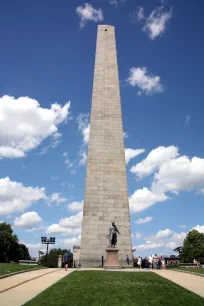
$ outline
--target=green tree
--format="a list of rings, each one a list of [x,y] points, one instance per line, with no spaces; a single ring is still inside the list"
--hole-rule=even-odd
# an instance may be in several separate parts
[[[191,230],[187,235],[184,241],[182,251],[182,258],[184,262],[193,262],[194,259],[198,260],[199,262],[203,264],[204,262],[204,234],[202,233],[200,233],[196,230]]]
[[[176,248],[172,251],[179,253],[179,258],[181,262],[182,260],[182,256],[183,248],[184,247],[180,246]]]
[[[19,244],[19,241],[17,235],[15,235],[12,228],[10,224],[3,222],[4,223],[0,223],[0,262],[3,262],[16,261],[16,262],[21,259],[30,259],[30,256],[27,247],[23,244]]]
[[[68,253],[70,254],[69,263],[69,267],[72,267],[73,261],[73,255],[71,251],[66,249],[62,249],[58,248],[59,249],[54,248],[50,250],[48,254],[47,266],[51,268],[56,268],[58,265],[58,255],[65,255],[63,254]],[[41,264],[45,266],[46,266],[46,255],[45,255],[41,257]]]

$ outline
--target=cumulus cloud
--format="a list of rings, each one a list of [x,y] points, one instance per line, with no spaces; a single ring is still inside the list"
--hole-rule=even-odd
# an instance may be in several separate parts
[[[182,245],[184,240],[186,236],[186,233],[184,232],[178,233],[173,231],[169,229],[164,229],[166,230],[159,230],[156,235],[150,236],[145,238],[145,242],[142,244],[134,247],[138,250],[136,251],[141,251],[154,250],[154,253],[157,253],[158,249],[161,248],[166,249],[170,249],[173,251],[177,246]]]
[[[146,243],[133,247],[134,249],[135,247],[137,251],[143,251],[147,250],[156,249],[164,247],[164,243],[158,242],[146,241]]]
[[[77,235],[79,236],[75,236],[71,238],[67,239],[64,240],[64,245],[67,246],[73,247],[73,245],[80,245],[81,239],[81,235]]]
[[[77,7],[76,12],[80,20],[80,27],[83,28],[87,23],[89,21],[99,22],[103,20],[104,19],[103,12],[101,9],[95,9],[91,4],[87,3],[85,3],[84,6],[81,6]]]
[[[57,223],[56,223],[49,226],[46,231],[48,233],[46,234],[65,235],[79,235],[81,232],[82,219],[83,215],[82,211],[81,211],[76,214],[66,218],[61,219],[58,225]]]
[[[159,6],[161,7],[156,7],[151,13],[145,20],[145,23],[143,29],[148,35],[151,40],[154,40],[155,38],[160,36],[165,32],[167,23],[170,19],[172,16],[172,9],[165,11],[164,6]]]
[[[153,217],[147,217],[143,218],[140,218],[136,220],[136,224],[144,224],[152,221],[153,219]]]
[[[137,190],[130,198],[130,208],[132,212],[138,212],[147,208],[153,205],[157,202],[161,202],[170,199],[165,193],[172,193],[178,195],[180,191],[190,191],[194,190],[201,193],[204,188],[204,159],[195,157],[191,159],[187,156],[178,154],[179,148],[172,146],[169,147],[159,147],[151,151],[145,159],[130,169],[131,172],[135,173],[138,179],[140,179],[154,173],[152,183],[150,189],[145,188]]]
[[[83,215],[82,211],[80,212],[77,213],[77,214],[70,217],[64,218],[60,220],[59,225],[63,226],[64,227],[71,227],[69,228],[81,227]]]
[[[137,87],[139,90],[137,94],[138,95],[140,96],[143,92],[146,95],[150,95],[156,93],[160,93],[164,91],[164,87],[161,84],[160,80],[160,76],[156,76],[150,73],[148,73],[148,71],[146,67],[132,67],[130,70],[128,79],[127,80],[128,84],[132,86],[133,87],[137,86]]]
[[[144,187],[143,189],[139,189],[132,194],[129,198],[129,202],[130,212],[133,213],[138,213],[143,211],[155,204],[157,202],[161,202],[165,201],[169,199],[169,197],[162,193],[155,193],[148,189],[149,188]]]
[[[171,192],[177,194],[181,191],[191,191],[194,189],[198,189],[202,186],[204,186],[204,159],[196,157],[190,158],[186,156],[180,156],[177,158],[173,158],[161,165],[157,173],[155,173],[154,178],[152,185],[152,189],[156,192]]]
[[[83,200],[79,202],[75,201],[74,201],[70,203],[69,203],[67,207],[69,211],[81,211],[83,210],[83,206],[84,202]]]
[[[56,146],[61,135],[58,131],[58,125],[63,122],[65,122],[69,114],[70,102],[67,102],[63,107],[56,103],[51,105],[51,109],[42,108],[37,100],[32,99],[28,97],[20,97],[16,99],[10,96],[4,96],[0,98],[0,158],[20,158],[26,156],[26,153],[33,149],[37,148],[47,137],[52,137],[52,147]]]
[[[59,193],[55,193],[51,194],[51,195],[48,200],[48,204],[50,205],[52,204],[56,204],[58,206],[62,203],[66,202],[68,200],[65,198],[61,197]]]
[[[173,146],[166,147],[162,146],[160,146],[155,149],[153,149],[143,161],[137,164],[130,169],[131,172],[136,174],[139,179],[143,178],[151,174],[156,170],[163,164],[171,159],[176,157],[179,156],[178,149],[177,147]]]
[[[181,230],[182,229],[186,228],[186,225],[180,225]]]
[[[81,228],[74,228],[64,227],[58,224],[53,224],[49,226],[46,231],[48,233],[46,234],[55,235],[53,234],[57,235],[59,234],[66,235],[75,235],[80,233],[81,232]]]
[[[133,22],[138,21],[142,23],[143,25],[142,29],[148,36],[151,40],[152,40],[163,35],[166,29],[167,23],[171,18],[172,16],[172,8],[168,9],[168,10],[163,6],[157,7],[151,12],[149,16],[146,17],[144,13],[144,8],[140,6],[138,6],[137,10],[130,15],[132,23]]]
[[[173,231],[169,229],[164,229],[166,230],[162,230],[158,231],[157,235],[156,233],[156,238],[164,238],[168,237],[173,234]]]
[[[23,214],[19,217],[16,217],[14,220],[14,226],[23,228],[28,229],[30,229],[38,227],[42,222],[42,220],[38,213],[34,211],[30,211],[32,212],[27,212]]]
[[[143,153],[144,151],[145,153],[145,149],[137,149],[125,148],[125,155],[126,165],[128,164],[130,160]]]
[[[4,178],[0,179],[0,215],[6,215],[11,214],[17,212],[22,212],[29,207],[34,203],[42,199],[47,199],[47,197],[45,193],[45,188],[34,187],[26,187],[21,183],[19,183],[15,181],[11,181],[9,177]]]
[[[197,230],[199,233],[203,233],[204,235],[204,225],[196,225],[196,226],[191,229],[193,229]]]

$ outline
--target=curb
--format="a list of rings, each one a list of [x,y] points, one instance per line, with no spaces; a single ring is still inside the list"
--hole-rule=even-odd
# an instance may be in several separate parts
[[[204,277],[204,274],[202,274],[190,271],[179,270],[175,269],[170,269],[173,271],[186,273],[195,275],[199,276]]]
[[[37,268],[33,269],[25,270],[17,271],[12,273],[1,275],[0,274],[0,279],[1,279],[13,276],[19,274],[28,272],[33,271],[45,269],[48,269],[45,267],[41,268],[39,268],[35,269]]]

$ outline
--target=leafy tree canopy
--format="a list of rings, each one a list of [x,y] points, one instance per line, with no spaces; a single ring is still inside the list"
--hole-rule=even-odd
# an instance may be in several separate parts
[[[18,260],[25,259],[30,259],[30,256],[27,247],[23,244],[19,244],[19,242],[18,238],[16,234],[14,234],[13,230],[10,224],[3,222],[4,223],[0,223],[0,262],[6,262],[13,261],[18,262]]]
[[[203,264],[204,262],[204,234],[202,233],[197,232],[199,231],[192,229],[187,235],[184,241],[182,251],[182,260],[185,262],[193,262],[194,259],[198,261]]]

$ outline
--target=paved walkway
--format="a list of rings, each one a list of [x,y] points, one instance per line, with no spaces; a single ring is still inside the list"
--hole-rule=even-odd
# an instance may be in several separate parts
[[[72,272],[74,270],[70,269],[67,272],[63,269],[45,269],[37,271],[27,272],[23,274],[19,274],[11,277],[0,280],[0,306],[20,306],[22,305],[52,285],[59,280]]]
[[[199,276],[191,274],[184,273],[175,271],[165,270],[153,270],[153,272],[177,284],[184,288],[197,294],[204,298],[204,277]]]

